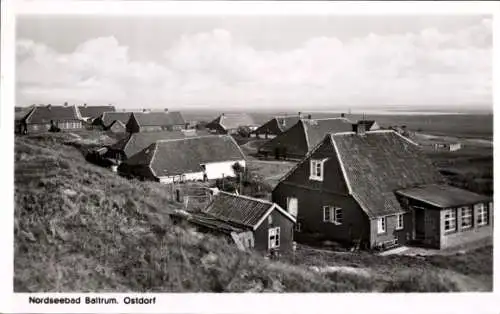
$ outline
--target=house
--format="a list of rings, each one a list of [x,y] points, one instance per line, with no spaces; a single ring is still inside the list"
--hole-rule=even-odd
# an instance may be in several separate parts
[[[142,132],[158,131],[167,130],[181,130],[186,128],[186,124],[180,112],[168,112],[170,111],[156,112],[147,111],[145,112],[135,112],[131,114],[130,118],[126,124],[127,132],[131,133]]]
[[[24,119],[28,114],[30,114],[33,109],[34,109],[35,105],[28,107],[15,107],[15,133],[21,134],[26,128],[25,122]]]
[[[348,132],[327,134],[319,144],[279,182],[272,194],[272,200],[297,217],[297,228],[300,234],[316,234],[322,238],[349,244],[357,243],[369,248],[389,247],[394,245],[418,243],[429,247],[442,248],[486,237],[491,236],[492,210],[491,198],[449,186],[418,145],[393,130],[364,131],[361,127],[357,132]]]
[[[24,117],[20,123],[22,124],[22,133],[41,132],[49,131],[50,127],[57,127],[62,130],[78,130],[82,128],[82,121],[76,106],[69,106],[66,102],[64,106],[54,106],[50,104],[46,106],[36,106]]]
[[[124,111],[120,112],[114,111],[108,111],[103,113],[97,118],[93,120],[92,125],[97,128],[100,128],[104,130],[109,130],[118,133],[122,132],[126,132],[126,125],[130,118],[132,111]]]
[[[461,149],[461,143],[434,143],[433,145],[433,149],[436,151],[451,151],[449,152],[457,151]]]
[[[241,244],[245,248],[253,248],[259,251],[268,253],[273,252],[287,252],[292,250],[293,244],[293,230],[296,219],[278,205],[269,201],[242,195],[237,195],[220,191],[201,213],[191,213],[188,221],[192,224],[197,225],[200,230],[230,235],[233,232],[233,239]]]
[[[270,120],[258,128],[255,131],[251,132],[257,136],[255,137],[260,137],[261,134],[266,138],[273,138],[281,134],[286,131],[299,122],[300,116],[278,116],[274,117]]]
[[[259,155],[270,156],[274,155],[275,159],[301,159],[305,157],[307,153],[321,141],[327,133],[344,132],[352,131],[356,124],[343,116],[338,118],[314,119],[301,119],[294,125],[286,131],[265,143],[258,148]],[[362,125],[367,126],[363,122]]]
[[[214,133],[223,134],[233,134],[237,133],[240,127],[248,127],[252,131],[257,128],[257,125],[251,116],[245,113],[232,113],[230,114],[222,113],[219,117],[208,123],[205,127],[210,130]]]
[[[201,135],[208,135],[208,132],[189,130],[184,131],[171,131],[149,132],[129,133],[112,145],[108,146],[106,152],[103,157],[114,161],[118,164],[123,161],[126,160],[157,141],[162,140],[186,138],[185,137]]]
[[[169,183],[191,181],[197,181],[217,179],[225,177],[236,177],[233,167],[237,163],[244,167],[246,166],[245,157],[239,146],[231,136],[223,135],[210,135],[206,136],[186,137],[178,139],[160,140],[150,145],[141,151],[120,164],[117,171],[124,176],[129,177],[135,177],[144,180],[152,180],[164,183]]]
[[[78,106],[78,109],[83,120],[91,123],[96,119],[103,115],[106,112],[114,112],[116,111],[115,107],[111,105],[107,106],[88,106],[85,104],[82,106]]]

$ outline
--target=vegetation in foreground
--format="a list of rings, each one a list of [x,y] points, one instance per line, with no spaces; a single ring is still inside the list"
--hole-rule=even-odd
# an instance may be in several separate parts
[[[385,280],[380,282],[376,267],[370,268],[372,276],[344,271],[324,273],[309,270],[306,265],[285,260],[278,262],[267,260],[255,253],[242,252],[219,238],[196,233],[185,227],[172,225],[167,213],[182,206],[172,201],[169,188],[161,184],[126,180],[105,169],[86,162],[81,152],[88,143],[62,133],[32,137],[28,136],[15,138],[15,248],[14,291],[19,292],[114,292],[182,292],[193,291],[222,292],[228,291],[327,292],[369,291],[458,291],[478,288],[464,280],[458,281],[452,277],[443,277],[442,271],[457,261],[444,256],[439,264],[429,262],[417,270],[393,268],[394,273]],[[346,253],[345,258],[360,267],[379,264],[389,259],[385,257]],[[329,266],[343,263],[336,254],[331,260],[326,260]],[[470,278],[458,268],[452,273],[463,278]],[[476,252],[463,263],[476,262]],[[364,256],[362,263],[357,264],[356,256]],[[491,264],[491,255],[485,264]]]

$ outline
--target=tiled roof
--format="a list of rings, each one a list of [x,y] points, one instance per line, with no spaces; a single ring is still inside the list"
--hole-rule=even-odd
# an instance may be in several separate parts
[[[313,149],[317,145],[321,142],[328,133],[347,132],[352,131],[353,125],[355,123],[345,118],[329,118],[327,119],[310,119],[312,120],[305,119],[301,120],[304,126],[305,135],[307,139],[309,150]]]
[[[149,164],[154,173],[158,177],[180,175],[185,173],[198,172],[202,170],[200,165],[208,163],[245,160],[245,157],[241,150],[232,137],[224,135],[219,136],[208,136],[186,137],[181,139],[163,140],[157,141],[129,159],[125,163],[129,165],[142,165]]]
[[[431,184],[397,191],[398,194],[427,203],[434,206],[441,208],[455,207],[463,205],[468,205],[480,202],[484,202],[490,200],[491,198],[486,196],[477,194],[472,192],[448,185],[442,184]]]
[[[220,124],[226,130],[232,129],[236,129],[241,126],[252,126],[256,125],[256,124],[252,117],[245,113],[232,113],[228,114],[224,114],[220,116],[208,124],[207,127],[212,124]]]
[[[78,109],[80,112],[82,117],[85,117],[96,118],[100,116],[105,112],[114,112],[116,111],[114,106],[79,106]]]
[[[133,113],[133,114],[137,121],[140,126],[165,126],[182,125],[186,124],[180,112],[172,112],[137,112]]]
[[[209,204],[205,210],[205,212],[218,218],[226,221],[243,225],[252,228],[257,225],[260,221],[268,212],[274,204],[270,202],[263,200],[246,196],[232,194],[221,191],[214,197],[213,201]]]
[[[55,121],[75,120],[79,119],[77,111],[76,106],[52,106],[36,106],[32,112],[26,117],[26,121],[29,125],[30,123],[37,124],[43,124],[50,123],[51,120]]]
[[[346,180],[350,188],[350,192],[360,205],[370,217],[377,217],[403,211],[394,193],[397,190],[423,185],[437,183],[445,183],[444,179],[424,154],[419,147],[393,131],[372,131],[362,135],[358,135],[353,132],[340,133],[329,135],[338,154],[339,160],[344,169]]]
[[[130,135],[125,138],[118,141],[111,146],[112,149],[122,151],[126,154],[127,157],[130,157],[134,155],[150,145],[160,140],[180,139],[189,136],[185,133],[181,131],[159,131],[157,132],[144,132],[134,133]],[[207,132],[197,131],[195,135],[207,134]]]
[[[102,120],[105,126],[109,126],[116,120],[120,121],[121,122],[126,125],[130,117],[130,115],[134,112],[104,112],[102,118]]]

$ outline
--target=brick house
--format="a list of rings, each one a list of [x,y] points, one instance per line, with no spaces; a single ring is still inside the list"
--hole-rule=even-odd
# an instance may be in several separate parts
[[[187,215],[188,222],[195,225],[203,231],[228,235],[231,235],[233,241],[239,246],[245,249],[252,248],[258,251],[268,253],[273,252],[287,252],[292,250],[293,244],[293,231],[295,222],[295,218],[288,213],[275,203],[260,199],[242,195],[238,195],[220,191],[214,196],[212,201],[208,205],[201,213],[191,213]]]
[[[154,112],[148,111],[146,112],[136,112],[132,113],[129,119],[126,124],[127,132],[131,133],[144,132],[172,130],[181,130],[186,128],[186,123],[180,112],[171,112],[167,111],[159,112]]]
[[[157,141],[136,154],[130,157],[118,166],[118,172],[124,176],[129,177],[135,177],[145,180],[152,180],[167,184],[176,182],[197,181],[213,180],[225,177],[236,177],[233,166],[237,163],[244,168],[246,165],[245,156],[235,141],[231,136],[223,135],[210,135],[206,136],[185,137],[179,139],[161,140]]]
[[[418,145],[394,131],[389,130],[367,131],[360,127],[357,132],[346,132],[326,135],[322,141],[296,166],[281,180],[272,193],[272,200],[297,217],[297,228],[303,234],[316,234],[322,238],[350,244],[357,243],[369,248],[387,247],[399,244],[419,243],[431,247],[442,248],[474,240],[491,235],[492,211],[491,198],[449,186]]]
[[[222,113],[221,115],[206,125],[206,128],[210,130],[211,132],[219,134],[233,134],[237,133],[240,127],[248,127],[251,131],[255,130],[258,126],[255,122],[253,118],[249,115],[245,113],[229,113],[231,114]]]
[[[260,155],[273,156],[277,159],[297,159],[301,160],[313,148],[323,139],[326,134],[331,133],[352,131],[357,123],[342,117],[337,118],[315,119],[300,119],[297,123],[287,130],[259,147],[258,151]],[[372,123],[369,127],[375,126]],[[370,128],[367,130],[373,130]]]
[[[277,116],[268,121],[259,127],[251,133],[259,137],[262,135],[266,138],[273,138],[281,134],[289,129],[301,120],[299,115],[295,116]]]
[[[44,132],[48,131],[52,126],[60,128],[62,130],[77,130],[82,129],[82,121],[76,106],[69,106],[66,102],[64,106],[54,106],[50,104],[46,106],[36,106],[24,117],[20,123],[22,127],[21,133]]]

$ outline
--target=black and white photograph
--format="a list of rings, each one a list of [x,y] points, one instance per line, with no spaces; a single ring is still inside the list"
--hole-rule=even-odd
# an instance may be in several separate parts
[[[493,29],[493,14],[469,13],[338,14],[330,10],[308,13],[231,14],[222,12],[207,14],[136,14],[20,13],[15,15],[15,95],[12,103],[2,103],[3,116],[7,105],[13,107],[13,198],[13,293],[145,293],[130,303],[147,305],[154,301],[146,293],[291,293],[350,293],[493,292]],[[124,303],[123,299],[99,298],[92,301],[101,304]]]

